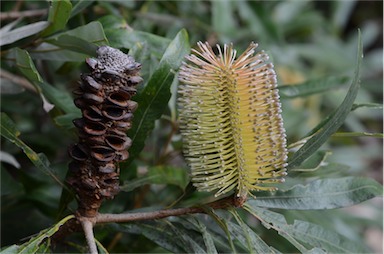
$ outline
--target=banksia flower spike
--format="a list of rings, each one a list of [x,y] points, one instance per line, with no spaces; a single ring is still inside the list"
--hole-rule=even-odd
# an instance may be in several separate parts
[[[236,59],[236,52],[231,45],[225,45],[223,50],[217,45],[218,55],[217,57],[208,43],[198,42],[198,50],[192,50],[192,54],[186,57],[187,63],[183,63],[179,73],[179,102],[180,128],[183,139],[185,158],[191,169],[192,181],[199,191],[216,191],[216,197],[234,190],[241,204],[252,191],[269,190],[277,190],[271,184],[281,182],[286,174],[286,162],[287,156],[285,132],[281,115],[281,106],[278,93],[276,76],[272,63],[268,62],[269,58],[263,50],[255,54],[256,44],[252,42],[245,52]]]
[[[141,65],[135,62],[133,58],[116,49],[106,46],[100,46],[97,51],[97,59],[90,58],[85,61],[92,73],[82,75],[79,89],[73,92],[77,97],[74,102],[77,107],[82,110],[82,118],[72,121],[78,130],[80,140],[69,148],[69,153],[73,160],[69,166],[71,175],[67,181],[75,190],[79,199],[79,213],[83,216],[91,217],[95,216],[103,198],[113,198],[119,191],[119,162],[126,160],[129,155],[127,150],[131,145],[131,141],[126,135],[126,131],[130,129],[134,111],[137,107],[137,103],[129,99],[136,94],[136,85],[143,80],[138,74]]]

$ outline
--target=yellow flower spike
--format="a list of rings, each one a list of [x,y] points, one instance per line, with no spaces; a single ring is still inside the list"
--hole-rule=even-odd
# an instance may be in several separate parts
[[[282,182],[286,172],[287,160],[286,137],[282,117],[275,72],[267,54],[262,51],[255,53],[257,44],[251,43],[245,52],[236,59],[236,52],[231,45],[224,45],[223,49],[217,46],[219,53],[217,57],[208,43],[198,42],[198,50],[192,50],[192,54],[186,57],[187,61],[182,64],[179,74],[179,104],[180,128],[183,139],[186,160],[191,168],[192,181],[197,189],[201,191],[216,191],[216,197],[234,190],[241,203],[245,201],[248,194],[252,191],[277,190],[271,184]]]

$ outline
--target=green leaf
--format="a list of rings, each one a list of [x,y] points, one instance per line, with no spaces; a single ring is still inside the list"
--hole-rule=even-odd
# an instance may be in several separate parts
[[[43,93],[49,101],[66,113],[72,114],[79,115],[81,114],[79,109],[74,105],[73,99],[68,91],[66,91],[60,90],[45,82],[38,84],[41,88]]]
[[[93,4],[94,1],[88,0],[79,0],[73,7],[71,11],[70,18],[71,18],[81,12],[89,6]]]
[[[1,31],[0,35],[1,39],[0,42],[0,46],[1,46],[13,43],[19,40],[30,36],[38,33],[45,29],[49,24],[47,21],[40,21],[35,23],[34,23],[23,26],[10,31],[4,32],[6,31]]]
[[[75,218],[74,215],[69,215],[57,223],[55,225],[48,229],[43,230],[35,237],[31,238],[31,240],[24,244],[20,246],[20,247],[17,253],[20,254],[24,254],[39,253],[39,247],[43,242],[46,239],[50,237],[59,230],[59,228],[63,225],[69,220]]]
[[[34,64],[27,51],[17,48],[15,49],[16,65],[24,76],[30,81],[33,83],[38,82],[43,82],[42,78],[38,72]],[[36,88],[40,91],[38,85]]]
[[[163,220],[156,220],[158,221],[135,223],[120,225],[115,225],[118,231],[144,235],[144,236],[157,244],[162,247],[174,253],[184,253],[184,247],[181,243],[179,238],[173,234],[171,229],[169,225]]]
[[[4,113],[1,113],[1,135],[17,146],[22,149],[25,154],[37,168],[52,178],[63,187],[66,187],[57,176],[55,172],[49,166],[50,163],[44,154],[37,154],[28,146],[18,138],[20,134],[12,120]]]
[[[73,121],[74,119],[82,117],[81,116],[80,111],[75,113],[70,113],[58,116],[54,118],[55,123],[59,126],[63,127],[67,129],[72,129],[74,128]]]
[[[39,59],[61,61],[84,61],[86,57],[95,56],[96,52],[95,53],[96,46],[107,45],[109,44],[104,32],[102,25],[98,22],[90,22],[90,23],[62,33],[53,36],[45,39],[46,42],[41,44],[37,47],[30,50],[30,52],[34,59]]]
[[[299,171],[304,172],[315,171],[321,167],[323,165],[324,165],[326,158],[333,152],[329,151],[317,151],[305,161],[301,164],[299,168],[295,168],[290,170],[291,171]]]
[[[295,171],[290,173],[289,176],[290,177],[294,178],[298,176],[303,179],[306,178],[318,178],[316,179],[322,178],[322,179],[334,177],[335,178],[349,176],[348,170],[350,169],[350,166],[342,164],[336,163],[331,163],[327,162],[323,165],[322,165],[315,171],[295,172]]]
[[[200,245],[196,240],[197,236],[196,232],[192,230],[189,230],[183,227],[182,224],[178,223],[168,223],[171,229],[174,233],[180,240],[185,252],[188,253],[207,253]]]
[[[256,199],[248,200],[247,203],[253,207],[261,207],[298,210],[313,210],[332,209],[350,206],[357,204],[375,197],[382,196],[383,188],[380,184],[371,178],[355,177],[343,177],[343,178],[315,180],[304,186],[302,185],[297,185],[286,191],[277,191],[273,194],[260,192]]]
[[[114,25],[104,26],[106,27],[105,32],[110,41],[112,46],[118,48],[126,48],[130,49],[136,46],[143,47],[144,44],[148,44],[149,48],[154,56],[161,58],[162,55],[171,41],[170,39],[166,38],[153,34],[141,31],[131,31],[122,25],[128,26],[124,20],[119,19],[115,17],[112,18],[108,16],[104,20],[100,20],[104,23],[109,22],[107,23],[114,22]],[[112,20],[117,19],[114,21]]]
[[[89,56],[85,54],[76,52],[70,50],[64,49],[49,43],[42,43],[37,47],[33,49],[32,48],[29,52],[33,59],[38,60],[36,59],[45,60],[51,60],[63,62],[81,62],[85,60]]]
[[[139,187],[143,186],[147,184],[151,184],[153,179],[156,176],[143,176],[130,181],[125,181],[123,185],[120,186],[120,190],[122,191],[129,192]]]
[[[325,229],[321,226],[304,221],[295,220],[293,224],[288,224],[283,215],[264,209],[251,205],[253,206],[246,205],[246,210],[259,219],[266,228],[272,228],[289,241],[292,240],[300,242],[306,245],[310,248],[315,247],[323,249],[330,253],[364,253],[369,251],[367,248],[332,231]]]
[[[332,137],[367,137],[382,138],[384,137],[383,133],[377,133],[359,132],[337,132],[333,134],[332,133]]]
[[[18,251],[20,247],[20,246],[15,244],[4,248],[0,251],[0,254],[13,254],[18,253]]]
[[[73,100],[69,93],[65,91],[62,91],[44,82],[37,70],[28,52],[27,51],[16,48],[16,65],[19,69],[22,74],[35,86],[39,93],[44,95],[49,101],[62,110],[67,113],[72,113],[79,114],[80,110],[74,106]]]
[[[132,145],[129,151],[130,157],[128,163],[132,161],[141,151],[144,147],[145,141],[146,138],[154,127],[155,120],[159,119],[166,108],[169,99],[171,95],[170,91],[170,87],[175,76],[175,73],[179,67],[185,55],[189,53],[190,47],[188,41],[188,36],[186,30],[181,30],[170,44],[163,56],[158,67],[148,82],[146,86],[140,94],[136,95],[133,99],[137,101],[139,105],[137,110],[134,113],[133,126],[128,132],[128,136],[132,139]]]
[[[196,219],[196,224],[198,225],[195,225],[202,234],[205,245],[207,249],[207,253],[213,254],[217,254],[217,252],[212,235],[209,233],[205,225],[200,220]]]
[[[347,77],[326,77],[314,80],[310,80],[299,84],[285,85],[279,86],[279,93],[282,98],[292,98],[303,97],[323,92],[330,90],[330,89],[339,88],[350,79]]]
[[[240,242],[242,242],[244,246],[247,246],[248,251],[251,253],[275,253],[253,230],[247,225],[246,225],[237,212],[233,209],[230,211],[240,226],[230,222],[229,225],[234,231],[233,236],[238,238]]]
[[[77,37],[77,38],[94,44],[99,46],[104,45],[108,45],[108,41],[105,35],[103,27],[100,22],[96,21],[94,21],[85,25],[77,27],[77,28],[70,30],[64,32],[48,38],[45,40],[48,42],[56,41],[62,36],[67,35],[65,36]]]
[[[151,179],[151,183],[158,184],[172,184],[178,186],[182,189],[183,189],[188,185],[189,181],[188,173],[184,170],[186,169],[169,166],[156,166],[154,167],[150,167],[148,170],[148,175]]]
[[[78,37],[73,36],[65,34],[64,34],[54,39],[49,40],[50,43],[54,45],[58,46],[63,49],[69,49],[69,50],[90,56],[96,57],[96,51],[98,47],[98,46],[92,43]]]
[[[170,184],[175,185],[183,189],[188,185],[189,181],[189,177],[185,169],[175,167],[167,166],[156,166],[148,168],[148,174],[142,177],[137,178],[133,180],[124,182],[123,186],[120,186],[120,190],[128,192],[134,190],[134,189],[147,184]]]
[[[64,29],[70,16],[72,5],[70,1],[68,0],[52,0],[51,5],[48,16],[48,20],[50,24],[45,30],[42,34],[42,36],[47,36],[60,30]]]
[[[97,245],[98,253],[101,254],[107,254],[109,253],[107,249],[96,239],[95,240],[95,241]]]
[[[237,253],[229,228],[228,223],[224,219],[217,215],[213,209],[209,207],[205,207],[205,212],[214,219],[214,220],[220,227],[226,235],[231,249],[233,253]]]
[[[330,136],[339,129],[340,126],[342,125],[348,114],[351,110],[359,88],[360,84],[360,79],[359,81],[361,63],[363,55],[363,48],[362,46],[360,30],[358,35],[359,39],[357,59],[357,64],[354,77],[351,85],[346,96],[343,101],[338,108],[334,111],[326,122],[319,129],[312,138],[311,138],[289,159],[287,168],[291,168],[295,167],[299,165],[325,143]]]
[[[383,104],[375,103],[362,103],[360,104],[353,104],[351,111],[352,109],[352,111],[357,109],[360,108],[368,108],[377,109],[381,109],[383,108]]]
[[[214,29],[217,33],[221,35],[228,36],[228,37],[236,30],[234,14],[233,9],[233,2],[231,1],[226,0],[222,1],[213,1],[212,4],[212,25]]]

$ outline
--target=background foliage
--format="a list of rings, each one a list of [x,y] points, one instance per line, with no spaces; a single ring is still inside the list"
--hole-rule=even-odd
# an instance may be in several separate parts
[[[129,161],[121,165],[122,192],[114,199],[103,204],[102,212],[116,213],[157,209],[178,206],[189,206],[212,201],[211,194],[195,192],[189,184],[188,170],[183,160],[177,122],[176,95],[177,82],[174,77],[183,57],[198,40],[221,44],[232,42],[240,52],[253,40],[273,58],[278,75],[283,106],[283,116],[291,151],[291,164],[288,177],[277,193],[256,193],[258,199],[248,201],[244,209],[224,211],[207,211],[207,215],[192,215],[153,221],[96,226],[96,237],[100,242],[100,251],[129,252],[260,252],[380,252],[382,232],[382,199],[376,197],[382,194],[382,114],[382,7],[381,1],[343,1],[325,2],[303,1],[86,1],[10,1],[1,3],[1,135],[1,247],[12,245],[7,251],[44,251],[49,244],[45,239],[58,229],[57,222],[76,209],[76,204],[62,188],[69,160],[66,150],[68,145],[77,139],[71,120],[79,115],[79,110],[73,105],[71,92],[77,85],[80,73],[87,72],[83,59],[93,55],[97,46],[108,44],[131,54],[144,66],[141,72],[145,81],[135,99],[139,104],[133,128],[128,135],[134,140]],[[85,251],[83,235],[79,234],[68,238],[65,245],[56,247],[55,251],[76,252]],[[358,41],[357,28],[361,29],[364,54],[360,69],[361,84],[355,101],[358,84],[353,78],[358,63],[357,50]],[[322,148],[295,153],[302,144],[298,141],[315,134],[312,141]],[[45,229],[26,244],[19,246],[33,235]],[[22,17],[26,12],[37,11],[36,15]],[[338,133],[333,134],[332,128],[339,125]],[[14,11],[19,18],[8,18]]]

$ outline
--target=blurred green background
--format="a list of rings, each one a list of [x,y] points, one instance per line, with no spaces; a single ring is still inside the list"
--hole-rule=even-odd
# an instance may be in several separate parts
[[[383,103],[383,1],[377,1],[70,1],[77,7],[65,29],[70,30],[94,21],[100,21],[110,45],[127,51],[140,40],[141,46],[133,49],[142,56],[144,79],[150,77],[168,43],[183,27],[187,30],[192,47],[199,41],[207,41],[211,44],[233,43],[240,53],[253,41],[258,43],[260,49],[266,50],[271,57],[277,71],[279,86],[289,86],[320,80],[331,83],[325,92],[312,95],[295,97],[292,89],[281,89],[283,116],[289,144],[297,141],[314,127],[340,104],[346,93],[356,62],[357,40],[357,28],[361,29],[364,48],[364,55],[361,74],[361,86],[356,103]],[[56,217],[62,189],[36,170],[20,149],[2,138],[1,185],[1,245],[6,246],[35,233],[53,223]],[[67,146],[75,141],[76,137],[67,119],[64,123],[51,121],[58,112],[45,113],[41,99],[36,93],[8,81],[2,75],[1,86],[1,109],[13,119],[21,133],[21,139],[34,150],[45,154],[59,175],[64,178],[68,161]],[[327,162],[340,163],[350,167],[329,172],[328,176],[346,175],[369,176],[383,183],[382,139],[370,137],[352,137],[334,136],[322,149],[333,151],[327,158]],[[172,88],[173,96],[163,117],[157,123],[147,140],[145,149],[129,168],[122,166],[122,180],[132,179],[137,175],[130,168],[135,167],[138,172],[148,165],[155,166],[174,165],[183,166],[180,137],[175,126],[175,83]],[[29,38],[1,48],[3,57],[7,50],[14,46],[29,49],[37,67],[44,79],[64,93],[68,93],[74,89],[80,73],[86,71],[83,61],[72,55],[43,56],[35,47],[39,42],[39,38]],[[169,204],[183,193],[179,188],[174,186],[161,193],[142,185],[138,192],[121,194],[117,199],[106,203],[103,209],[109,212],[119,212],[148,205],[160,205]],[[367,224],[360,222],[353,226],[364,237],[364,241],[377,253],[382,252],[382,199],[375,198],[362,206],[346,208],[338,212],[341,217],[346,213],[366,219],[374,219],[375,223]],[[9,14],[37,10],[37,14],[21,19],[19,26],[47,19],[48,1],[1,1],[1,28],[15,21]],[[383,133],[383,109],[359,108],[351,113],[340,131]],[[128,36],[118,30],[146,32],[139,37]],[[2,60],[2,68],[13,75],[19,74]],[[304,214],[309,220],[322,215],[318,212],[314,215]],[[124,252],[124,240],[115,249]],[[101,232],[99,237],[108,238],[108,231]],[[340,233],[349,234],[342,228],[344,224],[340,222]],[[147,247],[137,246],[135,250],[145,251]],[[162,200],[155,199],[157,194]],[[289,183],[296,183],[294,179]]]

